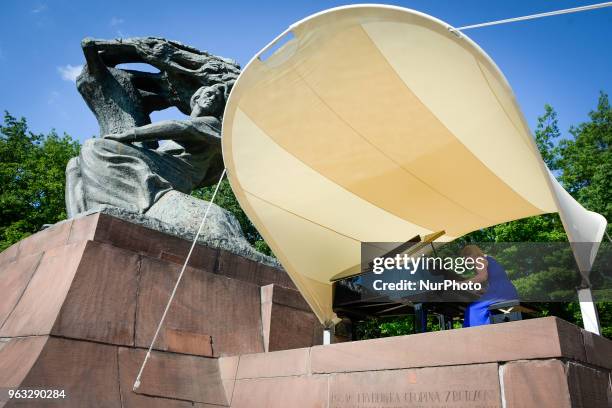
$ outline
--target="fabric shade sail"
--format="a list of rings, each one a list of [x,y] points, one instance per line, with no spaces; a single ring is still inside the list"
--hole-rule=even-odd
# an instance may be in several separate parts
[[[277,256],[322,323],[333,322],[331,278],[360,265],[360,242],[404,242],[415,236],[445,231],[438,241],[448,241],[478,229],[516,219],[559,211],[571,241],[600,242],[607,221],[600,215],[583,209],[556,181],[543,162],[508,82],[492,60],[472,41],[443,22],[418,12],[397,7],[369,5],[343,7],[322,12],[295,24],[261,52],[244,68],[231,93],[223,120],[223,155],[231,186],[244,210]],[[578,260],[589,270],[597,249],[596,244]],[[265,59],[260,56],[278,41],[293,36]]]

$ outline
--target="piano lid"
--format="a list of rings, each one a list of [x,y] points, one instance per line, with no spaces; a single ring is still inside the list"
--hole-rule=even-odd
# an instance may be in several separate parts
[[[377,243],[367,244],[380,250],[381,252],[373,256],[370,255],[368,262],[363,262],[345,270],[330,278],[330,282],[334,282],[343,279],[361,275],[370,272],[373,264],[373,259],[377,257],[393,257],[398,254],[405,254],[409,256],[419,256],[428,253],[432,248],[430,244],[437,239],[444,235],[445,231],[444,230],[422,236],[418,235],[399,245],[387,252],[382,252],[386,249],[381,246],[377,246]]]

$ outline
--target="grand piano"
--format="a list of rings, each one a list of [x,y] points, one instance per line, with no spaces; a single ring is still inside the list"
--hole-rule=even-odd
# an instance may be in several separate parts
[[[437,316],[441,329],[451,329],[453,320],[463,317],[466,305],[478,299],[480,294],[474,291],[437,289],[433,290],[387,290],[381,289],[380,279],[386,282],[417,281],[425,279],[430,282],[456,281],[461,282],[467,279],[461,275],[445,268],[420,268],[411,274],[403,270],[386,270],[383,275],[374,273],[373,260],[375,256],[393,257],[399,254],[414,257],[423,255],[436,256],[440,244],[433,244],[435,239],[445,234],[443,230],[423,237],[417,236],[389,250],[382,245],[371,243],[362,245],[362,264],[332,278],[333,286],[333,311],[341,318],[345,317],[354,321],[372,317],[402,316],[413,314],[415,318],[415,332],[426,332],[427,315]]]

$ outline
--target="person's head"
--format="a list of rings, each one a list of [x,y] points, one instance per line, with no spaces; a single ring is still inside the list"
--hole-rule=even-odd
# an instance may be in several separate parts
[[[226,84],[214,84],[216,85],[201,87],[195,92],[191,98],[190,103],[192,111],[191,113],[191,117],[213,116],[218,118],[222,117],[227,95],[227,88]]]
[[[484,253],[477,245],[469,244],[471,245],[466,245],[461,251],[461,256],[465,258],[477,259],[478,258],[485,258],[486,255]]]

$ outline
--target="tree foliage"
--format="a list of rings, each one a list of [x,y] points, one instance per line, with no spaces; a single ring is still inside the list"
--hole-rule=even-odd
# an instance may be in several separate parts
[[[558,165],[561,172],[560,179],[563,185],[582,205],[591,210],[602,214],[608,221],[612,221],[612,111],[607,94],[601,93],[598,101],[597,108],[589,113],[590,120],[570,129],[573,138],[561,140],[558,147]],[[612,224],[608,223],[608,233],[612,232]]]
[[[66,164],[70,158],[77,155],[79,150],[79,143],[67,135],[60,136],[53,130],[47,135],[31,133],[24,118],[18,119],[5,112],[3,125],[0,125],[0,251],[40,229],[44,224],[57,222],[66,218],[64,193]]]
[[[228,180],[224,179],[221,184],[215,198],[215,203],[233,214],[239,222],[246,238],[258,251],[268,255],[274,256],[272,252],[255,227],[243,211],[238,202],[232,190]],[[192,195],[198,198],[210,201],[214,192],[215,186],[210,186],[193,191]]]
[[[535,141],[539,149],[541,155],[548,168],[553,171],[558,169],[558,150],[554,145],[561,135],[558,125],[558,120],[556,111],[549,104],[545,104],[544,108],[545,112],[542,116],[538,117],[538,120],[535,132]]]

